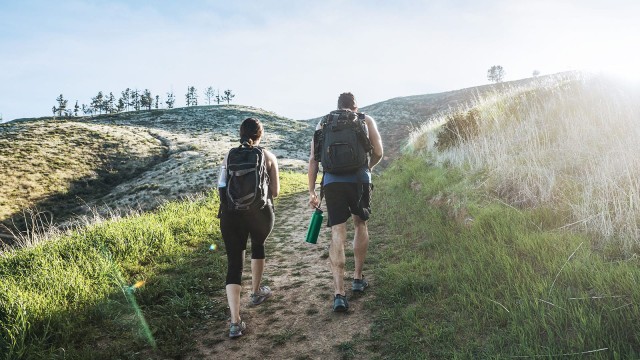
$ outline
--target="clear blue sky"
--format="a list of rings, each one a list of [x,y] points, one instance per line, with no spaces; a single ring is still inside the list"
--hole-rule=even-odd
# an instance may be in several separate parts
[[[202,91],[209,86],[223,90],[229,88],[237,94],[234,103],[260,107],[296,119],[314,118],[333,108],[339,92],[353,91],[362,106],[395,97],[448,91],[487,83],[486,72],[491,65],[502,65],[506,71],[506,81],[529,77],[536,68],[543,74],[577,69],[606,70],[636,78],[640,75],[637,42],[640,37],[640,2],[629,0],[546,0],[538,1],[494,0],[376,1],[340,0],[306,1],[237,0],[231,1],[197,0],[183,2],[163,0],[1,0],[0,5],[0,111],[5,121],[22,117],[49,116],[57,96],[62,93],[71,103],[87,103],[100,91],[118,96],[126,88],[149,89],[163,98],[172,89],[177,97],[176,106],[183,106],[187,86],[196,86],[203,104]]]

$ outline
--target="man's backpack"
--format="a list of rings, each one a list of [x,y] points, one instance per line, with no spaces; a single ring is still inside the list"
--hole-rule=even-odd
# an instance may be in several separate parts
[[[317,130],[314,135],[314,149],[315,159],[321,162],[323,167],[323,171],[335,174],[343,174],[352,173],[364,167],[368,166],[369,156],[372,149],[371,143],[367,135],[367,129],[363,113],[358,113],[348,110],[336,110],[323,117],[321,124],[321,129]]]
[[[227,159],[227,187],[226,185],[227,209],[234,211],[244,211],[264,208],[269,202],[268,192],[269,190],[269,179],[266,167],[264,152],[262,148],[240,145],[242,146],[230,150]]]

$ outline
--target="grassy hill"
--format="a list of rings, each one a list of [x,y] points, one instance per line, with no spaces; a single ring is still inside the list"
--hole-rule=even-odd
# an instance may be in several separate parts
[[[154,209],[164,202],[206,192],[215,181],[217,166],[227,150],[236,143],[239,123],[249,116],[257,117],[267,124],[263,146],[273,150],[284,169],[305,169],[311,132],[318,119],[295,121],[264,110],[245,106],[223,105],[191,107],[167,110],[154,110],[60,120],[51,118],[23,119],[0,125],[0,177],[11,180],[0,183],[0,234],[0,238],[10,242],[22,237],[34,229],[63,225],[83,224],[96,215],[110,216]],[[411,132],[433,116],[461,106],[486,93],[537,81],[541,79],[526,79],[513,82],[482,86],[442,93],[395,98],[360,109],[372,115],[378,123],[385,147],[384,167],[398,154]]]
[[[601,359],[634,359],[640,356],[638,309],[640,269],[637,255],[640,212],[638,208],[638,139],[640,111],[635,91],[598,77],[569,74],[485,94],[463,108],[432,118],[413,133],[403,158],[394,162],[378,181],[375,208],[384,209],[384,216],[373,218],[370,229],[380,237],[371,254],[378,262],[376,277],[379,294],[374,308],[378,311],[374,338],[383,354],[391,358],[546,358],[587,357]]]
[[[0,222],[15,233],[24,232],[35,223],[39,226],[63,223],[73,217],[98,215],[102,216],[150,210],[165,202],[201,193],[210,189],[216,180],[218,164],[230,147],[237,143],[239,123],[247,117],[257,117],[267,124],[263,144],[274,151],[283,169],[300,169],[307,163],[309,134],[306,124],[251,107],[223,105],[133,112],[114,115],[104,115],[91,118],[57,120],[41,119],[16,121],[0,125],[0,177],[7,180],[0,183]],[[0,237],[11,239],[11,233],[5,228]]]
[[[637,254],[638,205],[638,117],[637,94],[600,78],[571,73],[438,94],[399,98],[362,108],[377,119],[388,151],[387,168],[375,178],[370,253],[364,270],[372,285],[363,298],[352,297],[373,321],[369,338],[345,339],[333,345],[344,360],[372,355],[393,359],[580,357],[623,359],[640,357],[638,313],[640,270]],[[28,248],[0,254],[0,353],[6,358],[197,358],[194,335],[212,331],[208,326],[224,327],[226,316],[223,286],[224,248],[217,252],[208,245],[220,243],[216,193],[166,204],[153,211],[92,225]],[[214,180],[210,171],[233,141],[238,122],[252,112],[262,119],[271,116],[274,132],[267,132],[267,143],[294,172],[283,174],[283,193],[289,207],[276,214],[285,222],[301,220],[306,178],[303,173],[313,121],[298,122],[246,107],[208,107],[141,113],[130,118],[100,117],[79,122],[88,131],[122,131],[148,139],[132,166],[122,168],[122,180],[98,200],[119,205],[127,190],[154,181],[169,188],[191,189]],[[293,260],[290,287],[270,283],[278,290],[294,291],[310,283],[301,270],[306,265],[293,248],[284,248],[277,261]],[[287,331],[262,336],[277,346],[296,347],[299,358],[310,358],[298,349],[313,348],[314,336]],[[103,147],[86,149],[87,160],[73,160],[79,170],[100,161],[116,164],[125,150],[102,151]],[[286,324],[295,323],[283,302],[259,310],[255,316],[272,316]],[[304,314],[309,317],[331,310],[312,306],[322,294],[315,294]],[[71,135],[76,122],[52,122],[68,130],[66,138],[85,139],[89,136]],[[149,199],[162,193],[155,187],[134,192]],[[198,346],[215,350],[220,337]],[[341,319],[328,316],[323,319],[339,327]],[[288,228],[280,228],[276,235],[286,240]],[[243,345],[226,347],[232,353]]]

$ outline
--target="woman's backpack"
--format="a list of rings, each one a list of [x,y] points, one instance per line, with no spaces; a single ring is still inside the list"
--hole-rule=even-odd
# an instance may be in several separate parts
[[[228,210],[237,211],[245,211],[264,208],[270,202],[268,194],[269,188],[269,179],[266,167],[264,152],[262,148],[242,145],[238,147],[231,149],[227,157],[227,184],[226,188],[227,206]]]

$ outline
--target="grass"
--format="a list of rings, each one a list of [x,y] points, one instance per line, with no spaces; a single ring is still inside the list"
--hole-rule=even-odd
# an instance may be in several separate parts
[[[516,209],[500,200],[488,197],[475,185],[481,178],[464,176],[458,168],[433,166],[421,155],[409,155],[389,168],[377,181],[373,209],[386,209],[383,215],[373,216],[370,225],[372,240],[369,258],[376,258],[374,292],[377,297],[371,309],[377,313],[372,338],[384,357],[409,359],[438,358],[454,359],[515,357],[519,356],[556,358],[563,354],[589,353],[596,358],[638,358],[640,354],[640,325],[636,320],[640,314],[636,305],[640,299],[637,282],[640,277],[640,261],[635,257],[620,259],[592,249],[590,237],[556,230],[561,221],[549,208]]]
[[[200,200],[168,203],[155,212],[97,224],[72,234],[56,238],[0,255],[0,354],[2,359],[28,358],[33,359],[91,358],[96,359],[155,357],[180,357],[195,344],[191,333],[210,319],[226,319],[226,300],[224,296],[224,278],[226,271],[226,261],[217,218],[218,196],[213,192]],[[282,198],[304,190],[306,186],[305,175],[285,172],[281,174]],[[217,251],[208,250],[212,242],[219,246]]]
[[[49,214],[54,214],[58,222],[84,203],[103,196],[120,183],[136,176],[163,157],[163,149],[155,142],[139,142],[140,138],[151,141],[153,137],[123,132],[118,139],[109,133],[110,128],[67,121],[34,121],[30,122],[9,123],[0,125],[0,170],[0,177],[14,180],[0,183],[0,222],[13,229],[16,225],[20,231],[25,230],[24,221],[21,210],[30,207],[37,207],[39,211]]]
[[[640,196],[638,180],[640,173],[639,146],[638,146],[640,107],[637,102],[637,90],[600,77],[562,76],[496,93],[477,99],[466,108],[434,119],[413,135],[408,148],[428,153],[438,164],[449,164],[465,170],[468,175],[483,173],[482,186],[484,190],[516,207],[550,207],[567,218],[563,226],[598,235],[598,246],[605,247],[608,242],[614,241],[628,253],[637,252],[639,246],[640,222]]]

